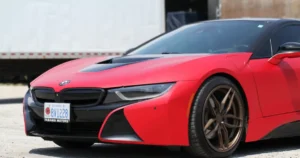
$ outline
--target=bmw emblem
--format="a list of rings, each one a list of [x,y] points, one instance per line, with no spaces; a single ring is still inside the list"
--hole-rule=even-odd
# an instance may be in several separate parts
[[[63,81],[58,85],[62,86],[66,85],[70,83],[70,80],[66,80],[64,81]]]

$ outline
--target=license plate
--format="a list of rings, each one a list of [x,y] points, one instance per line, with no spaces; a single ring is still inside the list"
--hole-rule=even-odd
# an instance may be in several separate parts
[[[44,121],[47,122],[65,123],[69,123],[70,121],[70,104],[68,103],[45,103],[44,106]]]

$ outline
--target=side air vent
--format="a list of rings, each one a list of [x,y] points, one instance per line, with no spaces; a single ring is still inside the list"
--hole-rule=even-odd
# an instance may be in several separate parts
[[[116,58],[115,58],[107,60],[97,63],[98,64],[120,64],[120,63],[124,64],[135,63],[144,61],[158,58],[156,57],[118,57]]]
[[[94,64],[83,69],[79,72],[97,72],[102,71],[119,67],[132,64],[149,60],[159,58],[157,57],[119,57],[115,58],[103,61],[96,64]]]
[[[97,63],[98,64],[112,64],[114,62],[112,61],[114,60],[111,59],[107,60]]]

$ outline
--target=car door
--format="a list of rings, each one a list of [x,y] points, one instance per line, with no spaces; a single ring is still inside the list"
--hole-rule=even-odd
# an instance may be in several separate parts
[[[281,61],[278,65],[274,65],[268,62],[269,58],[277,53],[279,46],[287,42],[300,42],[300,25],[286,25],[275,31],[274,31],[270,38],[263,46],[260,53],[266,55],[261,57],[261,59],[251,59],[249,62],[249,66],[251,67],[257,87],[257,91],[259,98],[261,109],[264,116],[269,116],[300,111],[300,58],[286,58]]]

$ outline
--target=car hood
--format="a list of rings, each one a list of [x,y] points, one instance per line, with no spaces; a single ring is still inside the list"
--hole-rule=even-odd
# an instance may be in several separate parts
[[[183,80],[196,80],[198,75],[193,73],[205,68],[205,63],[207,66],[208,61],[224,60],[227,55],[199,54],[184,55],[180,54],[173,55],[170,54],[166,55],[140,55],[117,57],[98,57],[73,60],[57,66],[51,69],[40,76],[31,83],[31,86],[36,87],[51,87],[58,91],[66,88],[75,87],[94,87],[109,88],[127,86],[145,84],[149,84],[165,82],[173,82]],[[62,82],[67,80],[71,82],[63,86],[58,85]]]

